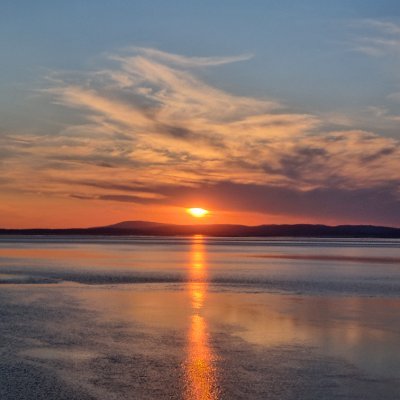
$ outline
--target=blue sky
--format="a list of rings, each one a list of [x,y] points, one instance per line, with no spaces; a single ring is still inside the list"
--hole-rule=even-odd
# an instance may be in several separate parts
[[[2,52],[1,74],[2,104],[7,110],[24,102],[28,91],[37,87],[47,70],[64,70],[89,68],[97,63],[104,52],[113,52],[130,45],[150,47],[177,54],[211,56],[253,53],[254,57],[251,61],[208,72],[210,81],[234,93],[276,97],[298,109],[326,110],[365,107],[386,104],[386,96],[399,85],[397,73],[398,60],[387,57],[370,57],[352,50],[357,39],[369,35],[378,35],[367,26],[356,26],[359,21],[370,19],[398,23],[400,15],[400,4],[394,1],[254,1],[250,2],[242,1],[112,1],[7,1],[2,1],[0,16],[0,37]]]
[[[198,122],[199,109],[193,108],[192,120],[185,121],[189,126],[196,121],[197,137],[212,134],[204,129],[216,129],[215,134],[230,151],[219,157],[236,160],[237,175],[233,177],[228,173],[224,183],[265,185],[299,191],[326,190],[349,190],[353,187],[385,193],[389,190],[393,210],[398,208],[398,178],[387,170],[395,168],[399,159],[395,149],[399,141],[398,123],[400,119],[400,4],[396,1],[266,1],[67,1],[4,1],[0,4],[0,46],[2,53],[0,68],[0,134],[3,138],[3,148],[16,156],[4,168],[5,179],[16,182],[24,175],[23,168],[52,169],[43,161],[55,156],[37,148],[28,158],[31,162],[23,167],[19,157],[30,148],[21,137],[53,140],[81,130],[80,139],[83,143],[83,130],[105,130],[105,121],[124,123],[125,106],[135,102],[134,114],[139,110],[163,111],[156,119],[164,132],[167,125],[184,135],[180,121],[172,121],[171,106],[182,107],[186,101],[202,105],[202,121]],[[262,154],[272,160],[269,167],[261,163],[243,172],[244,161],[238,156],[239,150],[225,140],[222,123],[226,117],[234,133],[240,124],[253,132],[254,140],[248,146],[266,144],[268,136],[260,137],[260,132],[268,113],[268,123],[278,115],[295,135],[284,140],[292,147],[297,145],[296,156],[280,153],[279,163],[275,152]],[[372,148],[377,145],[377,153],[386,157],[378,174],[375,164],[361,174],[361,165],[350,167],[354,180],[344,178],[344,169],[335,176],[327,172],[325,186],[320,178],[305,178],[293,168],[310,175],[305,165],[318,157],[322,148],[337,139],[339,133],[346,135],[347,147],[354,149],[350,159],[367,152],[367,160],[374,159]],[[22,183],[6,186],[4,191],[20,196],[29,195],[91,197],[79,187],[45,190],[50,181],[44,174],[38,188],[22,189]],[[120,148],[119,138],[131,133],[113,125],[110,129],[118,138],[92,150],[91,159],[98,157],[105,166],[103,150]],[[163,157],[170,157],[165,166],[174,169],[182,160],[169,146],[187,146],[182,144],[163,143],[153,125],[147,134],[164,144]],[[229,113],[217,121],[210,108],[201,103],[206,92],[216,95],[215,108],[224,114],[223,106],[237,110],[237,121]],[[210,169],[206,177],[193,179],[199,185],[218,185],[222,180]],[[176,192],[158,185],[151,193],[179,202]],[[96,193],[93,198],[127,201],[126,193]],[[388,222],[388,217],[370,216],[366,210],[356,221]],[[328,170],[339,164],[339,152],[336,148],[324,166]],[[125,154],[119,153],[111,165],[125,168],[128,162]],[[269,176],[266,180],[248,172],[257,167]],[[150,144],[142,141],[140,134],[131,139],[142,149]],[[70,160],[82,156],[83,149],[71,149]],[[144,123],[123,129],[141,130],[150,128]],[[330,216],[321,219],[332,223],[338,211],[335,207]],[[318,145],[308,136],[316,132],[321,141]],[[21,170],[19,178],[11,174],[11,166]],[[186,100],[177,97],[182,86],[186,91]],[[142,62],[154,69],[154,76],[142,67]],[[149,162],[148,169],[160,165],[161,160]],[[122,76],[131,82],[129,88],[121,84]],[[101,106],[100,101],[106,101],[113,113]],[[300,218],[310,218],[309,211],[303,215],[296,208]],[[276,210],[276,219],[285,214],[284,210]],[[149,86],[139,88],[134,78]],[[143,91],[157,87],[157,94]],[[183,164],[178,169],[180,174],[187,171]],[[24,142],[24,151],[14,146]],[[348,214],[336,220],[348,221]],[[215,160],[211,156],[206,159],[211,165]],[[375,135],[373,147],[369,135]],[[191,151],[188,147],[186,157],[190,157]],[[145,114],[135,114],[140,120]],[[295,179],[302,183],[296,186]]]

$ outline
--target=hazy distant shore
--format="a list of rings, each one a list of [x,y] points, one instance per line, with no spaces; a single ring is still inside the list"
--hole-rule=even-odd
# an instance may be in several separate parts
[[[335,226],[304,224],[286,225],[264,225],[254,226],[218,224],[180,225],[141,221],[127,221],[113,225],[101,227],[56,229],[45,229],[41,228],[29,229],[0,229],[0,235],[84,235],[119,236],[129,235],[146,236],[187,236],[199,234],[208,236],[221,237],[283,237],[346,238],[400,238],[400,228],[366,225],[343,225]]]

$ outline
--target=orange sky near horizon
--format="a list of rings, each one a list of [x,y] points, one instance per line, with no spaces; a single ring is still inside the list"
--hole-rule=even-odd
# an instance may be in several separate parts
[[[65,228],[103,226],[130,220],[141,220],[177,224],[239,224],[250,225],[292,223],[303,223],[304,219],[284,216],[268,215],[254,212],[228,211],[221,209],[210,210],[209,214],[202,218],[196,218],[188,214],[183,206],[138,205],[124,202],[109,202],[98,200],[87,201],[70,198],[47,198],[32,195],[20,197],[8,196],[0,194],[0,228],[20,229],[29,228]],[[188,207],[193,206],[188,203]]]

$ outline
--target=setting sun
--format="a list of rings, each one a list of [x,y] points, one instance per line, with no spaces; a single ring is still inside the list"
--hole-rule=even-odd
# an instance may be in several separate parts
[[[201,208],[188,208],[186,211],[191,215],[194,217],[199,218],[203,217],[208,214],[209,214],[209,211],[205,209]]]

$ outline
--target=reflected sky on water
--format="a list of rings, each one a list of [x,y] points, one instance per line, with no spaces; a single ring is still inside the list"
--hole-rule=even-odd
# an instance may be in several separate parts
[[[9,350],[3,354],[3,363],[15,369],[15,360],[35,366],[36,370],[53,371],[66,382],[99,398],[133,398],[128,393],[136,393],[137,398],[171,398],[194,399],[257,398],[290,399],[294,392],[307,399],[318,393],[328,399],[344,398],[391,399],[399,388],[400,355],[398,351],[400,340],[400,265],[395,262],[400,253],[398,245],[386,242],[365,246],[365,242],[351,241],[342,247],[336,242],[273,243],[258,241],[214,241],[199,236],[167,244],[161,240],[129,244],[123,241],[78,243],[0,242],[1,339]]]

